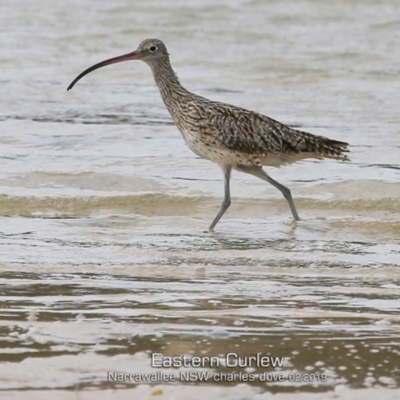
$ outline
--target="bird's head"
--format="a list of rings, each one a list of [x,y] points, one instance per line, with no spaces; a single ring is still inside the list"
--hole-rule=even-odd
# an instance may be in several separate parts
[[[140,44],[138,48],[134,53],[136,53],[138,58],[139,59],[149,64],[150,65],[163,59],[168,57],[168,52],[166,47],[162,41],[158,39],[146,39]]]
[[[67,91],[73,88],[73,87],[82,77],[95,70],[108,65],[131,60],[141,60],[145,62],[152,67],[154,65],[168,58],[168,52],[165,45],[161,40],[157,39],[145,39],[139,46],[136,50],[130,53],[103,61],[90,67],[77,76],[71,83],[68,87]]]

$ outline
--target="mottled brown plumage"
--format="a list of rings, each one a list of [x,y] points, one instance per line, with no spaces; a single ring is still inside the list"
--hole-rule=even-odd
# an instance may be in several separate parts
[[[279,166],[292,163],[307,158],[349,160],[344,153],[348,152],[348,143],[335,140],[294,129],[261,114],[224,103],[213,101],[189,92],[180,83],[170,64],[169,55],[163,42],[157,39],[147,39],[140,44],[137,50],[131,53],[104,61],[89,68],[80,74],[67,89],[72,88],[76,82],[89,72],[107,65],[128,60],[142,60],[150,66],[164,103],[189,148],[199,156],[217,163],[224,173],[225,189],[225,196],[219,212],[208,229],[213,229],[231,203],[229,185],[231,170],[234,169],[254,175],[270,183],[279,189],[287,200],[295,220],[299,220],[297,212],[289,189],[275,181],[263,170],[262,166]]]

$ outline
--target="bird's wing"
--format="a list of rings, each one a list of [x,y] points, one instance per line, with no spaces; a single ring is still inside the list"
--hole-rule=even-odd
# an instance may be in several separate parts
[[[343,152],[347,151],[347,143],[337,141],[321,136],[317,136],[310,133],[293,129],[279,122],[261,114],[221,103],[210,102],[208,106],[199,111],[199,125],[201,132],[205,135],[210,135],[209,139],[217,146],[223,148],[242,153],[263,156],[280,153],[288,154],[312,153],[316,155],[341,158]]]

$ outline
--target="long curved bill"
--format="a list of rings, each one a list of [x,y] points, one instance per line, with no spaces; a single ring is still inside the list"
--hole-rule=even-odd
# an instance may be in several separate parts
[[[68,91],[73,88],[74,85],[83,77],[93,71],[100,68],[108,65],[117,63],[130,60],[136,60],[140,59],[140,55],[139,52],[135,51],[124,55],[112,58],[96,64],[92,66],[85,70],[74,79],[68,87],[67,90]]]

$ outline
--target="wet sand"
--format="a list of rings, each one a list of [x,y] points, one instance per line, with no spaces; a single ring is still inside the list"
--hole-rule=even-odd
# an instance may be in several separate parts
[[[5,50],[3,54],[0,153],[0,399],[90,399],[127,398],[194,399],[198,398],[245,399],[311,399],[399,398],[400,310],[400,150],[398,67],[400,43],[395,0],[377,3],[301,1],[220,3],[175,1],[163,4],[153,1],[137,4],[122,0],[94,5],[88,1],[58,3],[43,0],[28,4],[5,1],[0,6],[0,24],[5,34]],[[201,95],[256,110],[297,128],[351,143],[351,162],[306,161],[280,169],[268,169],[272,177],[290,188],[302,221],[293,223],[288,205],[277,190],[256,178],[237,173],[232,176],[232,206],[212,234],[206,231],[222,200],[222,175],[217,166],[192,154],[171,122],[147,66],[136,62],[112,66],[87,76],[69,93],[65,88],[78,73],[95,62],[133,50],[142,39],[155,36],[166,41],[175,70],[186,87]],[[190,368],[151,368],[151,356],[156,352],[168,357],[217,357],[220,367]],[[125,374],[161,373],[178,376],[176,383],[135,383],[109,380],[110,370]],[[246,359],[259,355],[284,359],[282,366],[229,367],[222,362],[229,352]],[[195,372],[192,383],[182,380],[180,372]],[[222,373],[237,376],[233,381],[215,381]],[[283,376],[282,381],[266,382],[259,377]],[[207,382],[200,381],[200,371],[208,373]],[[254,375],[254,381],[245,382],[243,375]]]

